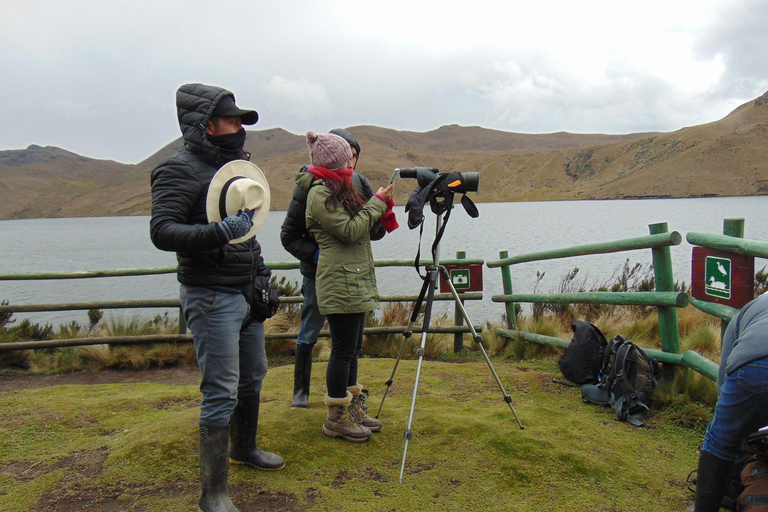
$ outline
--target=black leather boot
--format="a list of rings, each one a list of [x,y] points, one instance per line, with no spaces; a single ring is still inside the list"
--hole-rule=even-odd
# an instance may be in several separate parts
[[[229,462],[227,456],[227,448],[230,431],[229,425],[219,426],[201,424],[199,428],[200,438],[200,469],[201,493],[198,503],[199,510],[203,512],[240,512],[232,503],[228,494],[227,482]]]
[[[721,509],[721,504],[726,486],[729,482],[730,472],[733,462],[721,459],[705,451],[701,451],[698,466],[696,485],[695,512],[717,512]]]
[[[264,470],[281,470],[285,465],[284,459],[276,454],[262,451],[256,447],[256,438],[258,426],[260,394],[242,397],[238,397],[238,401],[230,420],[231,428],[231,447],[229,457],[230,462],[234,464],[246,464]]]
[[[313,350],[314,346],[305,344],[298,344],[296,350],[296,358],[294,374],[294,389],[293,400],[291,404],[291,408],[308,408],[308,398],[310,391],[310,386]]]

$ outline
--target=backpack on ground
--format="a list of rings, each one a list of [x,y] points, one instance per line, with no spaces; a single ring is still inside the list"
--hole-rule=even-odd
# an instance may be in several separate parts
[[[630,341],[619,335],[610,340],[604,352],[603,362],[598,378],[598,384],[587,384],[581,387],[582,401],[605,405],[610,405],[616,413],[619,420],[626,421],[637,426],[645,425],[640,419],[650,408],[652,393],[658,382],[660,370],[657,360]]]
[[[607,342],[602,332],[593,324],[577,320],[572,322],[573,338],[558,362],[559,366],[564,377],[570,381],[580,385],[598,382],[598,375],[602,365],[603,357]]]

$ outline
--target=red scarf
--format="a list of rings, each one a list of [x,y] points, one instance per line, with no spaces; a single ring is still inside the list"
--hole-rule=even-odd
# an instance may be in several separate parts
[[[313,166],[308,169],[308,171],[315,176],[314,180],[323,179],[331,181],[341,181],[348,184],[354,171],[350,168],[333,171],[323,167],[317,166]]]

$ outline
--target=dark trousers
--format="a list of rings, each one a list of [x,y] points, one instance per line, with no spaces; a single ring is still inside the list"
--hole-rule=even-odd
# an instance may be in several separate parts
[[[347,387],[357,384],[358,355],[362,346],[365,321],[365,313],[352,313],[350,314],[331,314],[327,315],[331,338],[331,351],[326,374],[326,382],[328,395],[332,398],[346,398]]]

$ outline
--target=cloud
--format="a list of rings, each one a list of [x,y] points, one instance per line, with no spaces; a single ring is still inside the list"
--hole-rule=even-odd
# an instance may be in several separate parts
[[[287,79],[280,76],[273,76],[263,88],[265,109],[281,113],[281,117],[287,117],[296,120],[303,121],[330,116],[334,113],[334,108],[327,91],[321,84],[303,79]]]
[[[394,0],[387,5],[333,1],[298,6],[295,2],[264,3],[232,0],[225,9],[212,10],[204,0],[185,0],[183,10],[172,2],[137,0],[129,4],[83,0],[74,7],[52,0],[14,2],[0,23],[9,52],[0,53],[0,95],[11,100],[0,105],[5,124],[0,130],[1,150],[35,144],[53,144],[81,154],[137,162],[179,136],[173,101],[175,88],[186,82],[210,83],[232,89],[241,105],[260,111],[258,130],[278,126],[294,133],[366,124],[421,132],[454,123],[520,132],[543,133],[556,131],[620,133],[669,130],[715,120],[768,89],[768,2],[761,0],[649,0],[643,4],[599,0],[589,3],[548,0],[526,3],[479,0],[475,2]]]
[[[764,91],[768,86],[768,9],[768,3],[763,0],[733,0],[719,6],[711,22],[698,33],[693,49],[694,54],[701,59],[722,59],[725,70],[714,94],[742,98],[755,96],[757,90]]]

